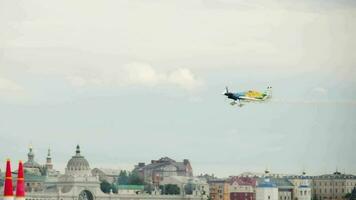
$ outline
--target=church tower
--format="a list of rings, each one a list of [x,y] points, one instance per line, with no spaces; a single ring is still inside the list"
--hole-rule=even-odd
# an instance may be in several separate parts
[[[24,168],[33,168],[33,169],[37,168],[39,170],[41,169],[41,165],[36,162],[34,158],[35,156],[32,145],[29,146],[29,151],[27,155],[28,157],[28,159],[23,165]]]
[[[51,155],[51,151],[49,147],[46,159],[46,164],[45,165],[47,170],[52,170],[53,168],[52,160]]]
[[[34,161],[34,157],[35,155],[34,154],[32,145],[29,146],[29,151],[27,155],[28,155],[28,160],[29,162],[33,162]]]
[[[297,200],[311,200],[311,190],[308,179],[305,172],[303,171],[301,178],[301,182],[296,192],[296,196],[295,194]]]

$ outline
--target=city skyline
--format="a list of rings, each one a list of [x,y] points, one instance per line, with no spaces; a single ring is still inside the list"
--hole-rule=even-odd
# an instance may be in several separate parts
[[[351,0],[303,0],[296,2],[292,0],[281,1],[275,0],[174,0],[170,1],[106,0],[98,2],[78,1],[10,1],[0,0],[0,148],[0,161],[9,157],[16,160],[26,158],[28,144],[33,144],[38,162],[44,159],[49,145],[53,151],[53,163],[63,169],[76,144],[80,144],[86,157],[96,166],[131,166],[140,161],[148,161],[166,156],[179,160],[189,158],[196,173],[213,173],[219,176],[226,176],[246,171],[263,171],[267,168],[277,172],[299,174],[304,168],[309,174],[330,173],[337,169],[356,175],[356,160],[354,156],[354,145],[356,141],[356,67],[356,23],[356,2]],[[231,106],[222,94],[227,85],[231,91],[257,90],[262,91],[269,86],[273,86],[273,98],[268,102],[260,104],[248,104],[241,108]]]
[[[268,173],[274,174],[287,175],[285,176],[292,175],[296,175],[296,176],[304,174],[310,176],[317,176],[327,174],[331,174],[335,172],[339,172],[345,174],[350,174],[343,169],[339,169],[337,166],[334,170],[322,172],[317,172],[314,174],[310,174],[306,168],[301,169],[297,172],[283,171],[275,171],[268,167],[263,168],[259,167],[257,168],[263,170],[257,171],[250,171],[246,169],[245,171],[237,171],[233,174],[229,174],[220,176],[212,171],[201,171],[195,172],[195,167],[193,164],[193,170],[194,176],[205,175],[203,174],[213,175],[219,178],[225,178],[231,176],[235,176],[240,175],[246,173],[251,173],[260,176],[268,171]],[[149,164],[152,160],[166,157],[170,158],[174,160],[180,160],[175,158],[167,156],[162,156],[150,159],[145,161],[141,160],[136,161],[136,163],[124,163],[114,164],[106,162],[104,163],[94,163],[90,162],[90,158],[83,154],[83,156],[89,160],[91,169],[98,168],[105,168],[122,170],[126,170],[130,171],[133,170],[138,163],[144,163]],[[34,161],[38,162],[39,164],[44,166],[46,162],[46,158],[48,157],[48,148],[43,159],[37,157],[39,152],[34,149],[32,144],[30,144],[28,150],[26,154],[27,158],[25,159],[19,159],[19,161],[26,162],[28,159],[27,153],[29,153],[31,147],[32,156],[34,156]],[[61,172],[59,173],[64,173],[66,166],[67,161],[60,163],[53,162],[54,157],[52,153],[54,150],[50,149],[51,154],[50,155],[51,161],[54,166],[54,170]],[[182,158],[181,160],[187,159],[194,164],[194,162],[188,158]],[[204,164],[198,168],[204,169]],[[72,155],[68,156],[68,159],[76,153],[72,153]],[[13,160],[9,158],[13,163],[18,160]],[[0,170],[4,171],[2,167],[0,165]]]

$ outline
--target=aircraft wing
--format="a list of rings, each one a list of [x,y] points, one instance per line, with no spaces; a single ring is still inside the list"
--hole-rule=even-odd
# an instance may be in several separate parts
[[[243,96],[238,97],[243,100],[252,101],[261,101],[261,99],[253,98],[254,97]]]

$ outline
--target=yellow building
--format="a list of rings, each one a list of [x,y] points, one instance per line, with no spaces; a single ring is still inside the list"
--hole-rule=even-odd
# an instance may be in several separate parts
[[[229,185],[227,180],[223,179],[213,179],[208,181],[209,186],[210,190],[210,194],[211,200],[230,200]]]
[[[317,200],[343,200],[343,198],[347,193],[351,193],[352,189],[356,186],[356,176],[348,174],[343,174],[339,172],[336,172],[332,174],[328,174],[314,177],[312,181],[312,197]]]

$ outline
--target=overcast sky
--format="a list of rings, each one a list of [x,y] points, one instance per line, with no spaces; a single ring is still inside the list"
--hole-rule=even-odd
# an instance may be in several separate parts
[[[356,174],[355,146],[356,142],[356,2],[351,0],[162,0],[90,1],[0,0],[0,160],[10,157],[14,161],[19,159],[26,160],[27,147],[32,143],[38,162],[44,163],[48,146],[52,148],[54,167],[63,172],[67,161],[74,153],[76,144],[80,144],[85,155],[92,167],[131,168],[138,162],[145,162],[167,156],[180,161],[185,158],[190,159],[195,173],[213,173],[219,176],[235,175],[247,171],[262,172],[267,166],[273,173],[289,173],[300,174],[304,168],[310,174],[332,173],[336,168],[343,172]],[[273,87],[273,100],[267,103],[246,105],[242,108],[232,107],[221,94],[226,86],[235,91],[252,89],[263,90],[269,85]]]

